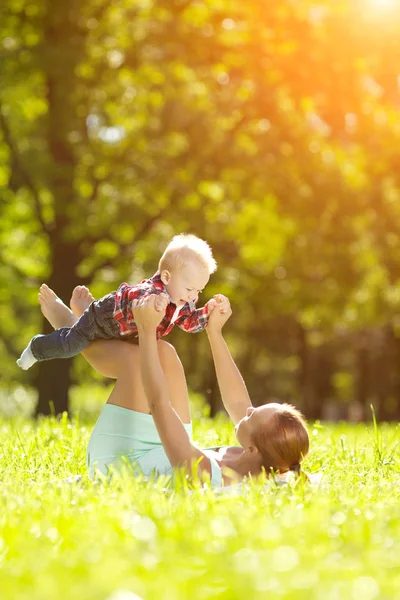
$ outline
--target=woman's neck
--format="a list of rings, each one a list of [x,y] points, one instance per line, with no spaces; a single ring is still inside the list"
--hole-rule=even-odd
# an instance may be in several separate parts
[[[240,481],[244,477],[250,474],[254,476],[261,474],[262,470],[261,462],[254,458],[249,456],[243,449],[236,449],[236,447],[232,447],[232,452],[227,451],[222,457],[220,463],[221,468],[229,469],[238,475]]]

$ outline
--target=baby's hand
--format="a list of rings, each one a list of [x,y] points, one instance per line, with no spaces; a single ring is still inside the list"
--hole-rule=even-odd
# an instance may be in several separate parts
[[[221,314],[226,314],[231,310],[230,308],[230,304],[229,299],[225,296],[221,294],[218,294],[213,297],[212,301],[216,302],[216,306],[218,307]]]
[[[154,294],[132,301],[132,307],[135,321],[139,331],[151,331],[155,332],[157,327],[164,317],[166,305],[169,303],[162,299],[161,298],[158,302],[160,309],[156,311],[155,303],[160,296]],[[163,311],[160,307],[164,306]]]
[[[208,313],[211,313],[216,308],[218,304],[216,300],[213,298],[206,303],[206,304],[208,311]]]
[[[220,331],[232,313],[229,300],[228,298],[220,294],[218,294],[212,299],[207,303],[209,314],[207,329],[209,332],[216,331]]]
[[[167,295],[164,293],[161,294],[156,296],[156,298],[154,304],[155,310],[158,312],[165,312],[166,309],[169,303],[169,299]]]

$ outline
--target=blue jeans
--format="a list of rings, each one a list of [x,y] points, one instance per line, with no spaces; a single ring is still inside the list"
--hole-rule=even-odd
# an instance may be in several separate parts
[[[38,335],[31,339],[31,349],[34,356],[37,361],[49,360],[59,358],[70,358],[80,353],[93,341],[97,339],[107,339],[120,338],[119,328],[113,317],[115,301],[115,293],[111,293],[97,301],[92,302],[92,303],[72,327],[65,327],[58,329],[47,335]]]

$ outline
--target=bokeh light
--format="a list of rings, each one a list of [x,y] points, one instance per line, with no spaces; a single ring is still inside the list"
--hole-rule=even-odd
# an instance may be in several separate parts
[[[395,6],[399,6],[399,0],[369,0],[370,4],[375,7],[378,8],[387,9],[395,7]]]

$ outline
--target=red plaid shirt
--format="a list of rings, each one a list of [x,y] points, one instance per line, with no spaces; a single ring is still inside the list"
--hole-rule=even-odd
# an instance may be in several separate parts
[[[118,323],[121,336],[129,335],[133,333],[137,333],[137,328],[134,318],[132,308],[132,301],[141,298],[154,294],[167,293],[158,271],[152,278],[143,281],[139,284],[135,286],[130,286],[126,283],[122,283],[116,292],[114,314],[114,320]],[[175,324],[185,331],[192,333],[196,333],[204,330],[208,323],[209,314],[207,305],[197,310],[194,302],[187,303],[183,305],[175,321],[171,322],[176,310],[176,305],[170,301],[167,307],[165,315],[163,319],[157,328],[157,339],[170,333]]]

